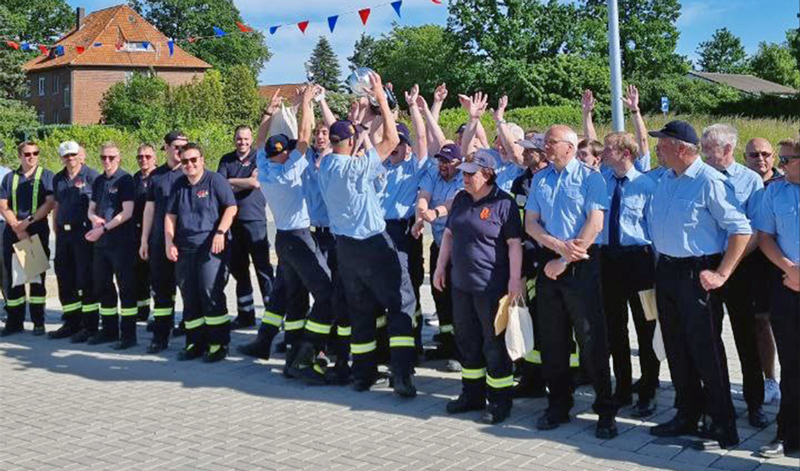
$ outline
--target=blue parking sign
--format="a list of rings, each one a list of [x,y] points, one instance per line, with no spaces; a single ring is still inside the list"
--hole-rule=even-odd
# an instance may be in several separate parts
[[[662,95],[661,100],[661,111],[666,114],[669,110],[669,101],[668,97]]]

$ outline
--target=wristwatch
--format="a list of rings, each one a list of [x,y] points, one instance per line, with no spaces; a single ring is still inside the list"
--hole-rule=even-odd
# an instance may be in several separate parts
[[[35,221],[34,216],[34,215],[30,214],[26,219],[29,223],[33,223]]]
[[[435,210],[434,211],[436,218],[439,218],[441,216],[438,207],[433,209]]]
[[[218,235],[223,235],[226,233],[223,231],[218,229],[214,232]]]

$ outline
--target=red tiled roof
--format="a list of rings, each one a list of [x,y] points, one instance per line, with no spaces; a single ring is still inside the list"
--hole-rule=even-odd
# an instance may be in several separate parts
[[[65,66],[75,67],[88,66],[180,68],[201,69],[211,68],[210,64],[193,56],[175,45],[174,54],[170,56],[167,43],[169,39],[127,5],[119,5],[91,13],[85,19],[80,30],[73,29],[62,37],[55,45],[64,47],[64,54],[59,56],[40,56],[27,62],[22,67],[29,72]],[[117,50],[117,45],[127,42],[150,42],[150,51],[135,51]],[[76,46],[85,47],[84,53],[78,53]]]
[[[267,100],[271,99],[276,90],[280,88],[279,96],[290,101],[294,98],[297,90],[305,85],[304,83],[296,83],[294,84],[286,84],[264,85],[259,85],[259,94]]]

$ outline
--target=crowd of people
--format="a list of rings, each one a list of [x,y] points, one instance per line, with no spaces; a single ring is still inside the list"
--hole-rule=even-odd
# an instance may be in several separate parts
[[[239,125],[234,134],[235,150],[221,158],[217,172],[207,168],[203,149],[178,130],[164,136],[165,163],[157,167],[156,145],[142,144],[137,151],[139,170],[134,176],[120,168],[120,147],[110,142],[100,147],[101,173],[85,165],[86,151],[78,142],[66,141],[58,149],[65,167],[55,175],[39,165],[39,146],[30,140],[18,145],[19,168],[5,173],[0,186],[0,213],[5,221],[2,255],[7,317],[1,336],[22,332],[27,307],[35,335],[44,335],[45,275],[27,287],[11,281],[13,243],[38,234],[49,256],[49,227],[55,232],[55,266],[63,323],[50,337],[126,350],[137,345],[137,321],[147,321],[152,338],[146,352],[157,354],[168,348],[171,337],[186,335],[177,359],[216,362],[227,357],[231,330],[256,326],[252,265],[264,306],[256,339],[237,348],[244,355],[267,359],[275,349],[286,352],[283,375],[314,385],[351,384],[356,391],[366,391],[380,379],[379,365],[389,365],[391,388],[402,397],[415,397],[414,368],[422,361],[440,359],[462,376],[462,393],[445,406],[449,414],[483,410],[482,420],[493,425],[507,420],[515,397],[547,397],[548,406],[535,425],[544,431],[569,421],[576,384],[591,384],[595,390],[596,436],[607,440],[617,435],[616,412],[626,406],[636,418],[655,414],[660,365],[653,340],[662,337],[675,394],[675,418],[650,429],[655,436],[699,435],[701,446],[733,447],[739,442],[721,329],[727,311],[741,364],[749,424],[763,429],[771,422],[761,404],[780,397],[777,438],[760,452],[768,458],[798,450],[800,435],[798,376],[800,304],[800,140],[791,137],[777,143],[778,154],[767,139],[751,138],[739,164],[736,160],[737,131],[727,124],[713,124],[698,134],[688,122],[674,121],[649,134],[638,106],[638,90],[630,85],[624,100],[636,133],[612,132],[599,140],[592,121],[594,101],[590,90],[583,96],[583,135],[564,125],[526,130],[504,119],[509,100],[503,96],[492,111],[497,137],[491,144],[481,121],[489,106],[486,94],[458,95],[470,118],[449,140],[437,122],[448,89],[438,86],[430,106],[416,86],[404,93],[412,130],[398,120],[392,88],[371,72],[371,95],[355,100],[347,117],[336,117],[326,103],[324,89],[314,83],[301,88],[291,104],[298,117],[297,136],[268,132],[282,104],[276,91],[257,131]],[[500,301],[503,296],[528,306],[534,326],[534,349],[515,365],[493,323]],[[420,291],[425,278],[423,236],[430,225],[429,272],[438,325],[434,348],[422,348]],[[641,379],[633,383],[628,328],[630,311],[638,338]],[[237,317],[230,320],[224,291],[231,273],[236,281]],[[277,266],[271,265],[266,205],[274,218]],[[175,288],[183,299],[182,321],[175,326]],[[648,135],[657,139],[657,167],[652,169]],[[657,316],[642,301],[654,288]],[[782,372],[779,391],[774,372],[776,350]],[[282,328],[284,342],[272,345]]]

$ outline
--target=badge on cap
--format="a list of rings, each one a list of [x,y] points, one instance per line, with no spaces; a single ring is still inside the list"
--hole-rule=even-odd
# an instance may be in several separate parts
[[[277,152],[282,152],[283,150],[283,144],[280,142],[276,142],[274,147]]]
[[[480,215],[479,216],[481,220],[486,220],[488,219],[490,214],[490,210],[488,207],[484,207],[480,213]]]
[[[208,190],[198,190],[196,194],[198,198],[204,198],[208,197],[209,193]]]

